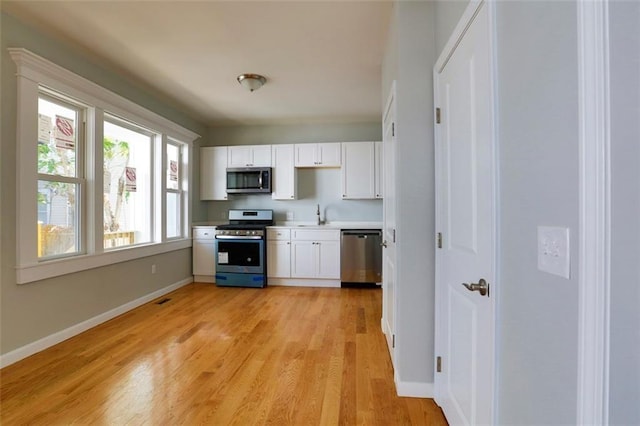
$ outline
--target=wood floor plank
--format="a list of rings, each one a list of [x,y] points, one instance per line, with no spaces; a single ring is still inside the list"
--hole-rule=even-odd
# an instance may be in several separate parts
[[[158,299],[171,299],[163,303],[151,302],[33,356],[0,370],[0,425],[125,424],[300,425],[447,425],[441,412],[432,400],[396,397],[391,365],[385,339],[380,330],[381,294],[380,289],[357,289],[270,287],[262,289],[220,288],[210,284],[193,283]]]

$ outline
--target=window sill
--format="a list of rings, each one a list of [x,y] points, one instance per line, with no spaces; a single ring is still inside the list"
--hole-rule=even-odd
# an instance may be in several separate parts
[[[191,247],[191,239],[187,238],[164,243],[160,243],[108,251],[103,253],[49,261],[35,264],[18,266],[16,272],[17,284],[24,284],[91,269],[150,256],[160,254]]]

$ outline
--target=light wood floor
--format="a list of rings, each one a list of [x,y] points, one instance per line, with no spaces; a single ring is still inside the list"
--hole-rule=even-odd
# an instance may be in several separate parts
[[[269,424],[284,425],[447,425],[441,412],[432,400],[396,397],[392,369],[384,338],[380,330],[381,294],[379,289],[328,289],[277,287],[262,289],[218,288],[211,284],[194,283],[163,297],[172,299],[162,304],[152,302],[0,371],[0,424],[5,425],[44,424],[172,425],[176,424],[239,425]]]

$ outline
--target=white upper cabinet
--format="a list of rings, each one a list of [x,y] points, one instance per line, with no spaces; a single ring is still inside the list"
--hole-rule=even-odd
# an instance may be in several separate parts
[[[375,198],[380,199],[384,198],[383,197],[383,146],[381,141],[377,141],[375,144]]]
[[[342,144],[342,166],[341,170],[342,194],[342,199],[372,199],[376,198],[375,179],[375,142],[346,142]]]
[[[310,144],[295,144],[295,167],[341,167],[341,143],[312,143]]]
[[[294,166],[294,144],[284,144],[282,145],[272,145],[272,198],[278,200],[292,200],[297,198],[297,172]]]
[[[271,167],[271,145],[248,145],[244,146],[228,146],[228,167]]]
[[[228,150],[226,146],[220,147],[202,147],[200,150],[200,200],[227,200],[226,185],[226,174]]]

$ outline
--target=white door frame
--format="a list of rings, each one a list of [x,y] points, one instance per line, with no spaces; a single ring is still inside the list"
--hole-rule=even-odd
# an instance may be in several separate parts
[[[494,282],[490,283],[493,302],[493,324],[492,324],[494,340],[493,345],[492,376],[491,387],[492,415],[491,424],[495,424],[497,412],[497,400],[496,395],[498,363],[497,362],[499,334],[496,326],[498,319],[500,296],[499,241],[499,202],[498,145],[499,147],[496,119],[497,115],[497,93],[496,72],[497,68],[495,10],[494,0],[471,0],[436,62],[433,73],[434,87],[434,105],[438,106],[438,76],[444,68],[482,6],[488,7],[488,13],[490,38],[491,96],[491,132],[493,136],[492,157],[493,164],[491,165],[493,186],[492,191],[494,199],[493,220],[494,233],[492,246],[494,263],[492,267],[495,272]],[[444,344],[448,338],[445,334],[446,330],[442,326],[442,320],[439,319],[440,311],[438,307],[440,301],[436,298],[435,303],[435,328],[436,336],[435,341],[434,374],[438,375],[437,368],[438,345]],[[440,197],[438,181],[439,169],[438,159],[441,154],[438,142],[440,136],[437,124],[435,130],[435,140],[436,200]],[[444,285],[438,271],[440,259],[436,242],[436,272],[435,276],[436,296],[438,292],[438,288]],[[442,213],[437,207],[436,212],[436,229],[441,229]],[[434,380],[436,397],[441,394],[438,384],[438,380]],[[434,121],[436,119],[434,110]]]
[[[609,357],[610,257],[610,142],[609,62],[608,0],[577,1],[578,21],[579,116],[579,259],[578,296],[579,308],[577,365],[578,369],[577,398],[577,424],[607,425],[609,420],[608,406],[609,402]]]
[[[393,202],[394,204],[391,208],[396,212],[396,196],[390,196],[386,191],[391,178],[395,183],[395,164],[393,168],[394,177],[387,175],[390,171],[387,165],[388,157],[387,148],[384,144],[389,142],[384,138],[386,133],[385,124],[389,115],[391,115],[394,128],[392,131],[392,139],[395,139],[396,103],[397,90],[396,87],[396,80],[393,80],[391,84],[383,112],[382,134],[383,134],[383,198],[383,244],[392,244],[395,246],[395,237],[390,241],[386,241],[387,221],[387,207],[388,203]],[[395,286],[397,285],[397,272],[395,258],[394,263],[393,276],[391,280],[393,286],[391,305],[392,303],[392,312],[388,313],[387,306],[389,296],[386,292],[386,283],[389,278],[387,275],[389,271],[383,270],[383,305],[381,322],[382,330],[386,337],[388,343],[390,340],[392,343],[387,345],[390,353],[392,364],[395,370],[396,353],[395,344],[395,338],[397,310],[397,295]],[[396,141],[392,141],[393,157],[393,161],[396,162]],[[385,257],[386,253],[383,253],[383,266],[385,263]],[[394,215],[394,233],[395,231],[395,213]],[[395,257],[395,247],[391,247],[393,248]],[[393,378],[396,379],[396,373]],[[391,327],[387,327],[390,323]]]

